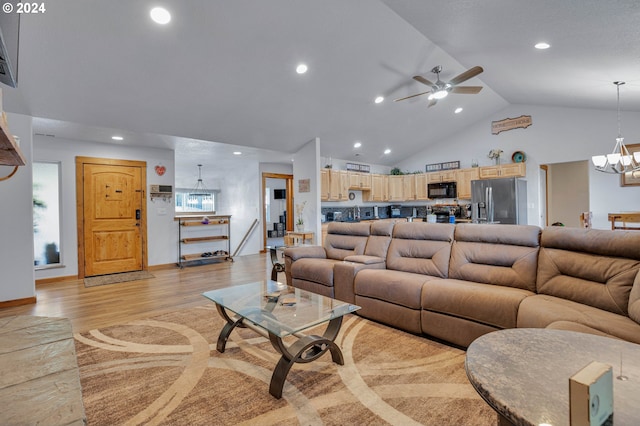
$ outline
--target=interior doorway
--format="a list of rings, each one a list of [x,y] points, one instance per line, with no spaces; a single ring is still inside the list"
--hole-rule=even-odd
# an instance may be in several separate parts
[[[293,231],[293,175],[286,174],[266,173],[262,173],[262,201],[263,243],[263,247],[279,245],[283,245],[285,231]]]
[[[76,157],[76,179],[78,234],[78,278],[125,272],[147,270],[146,235],[146,201],[144,188],[146,187],[146,162],[83,157]]]
[[[589,160],[541,165],[541,189],[541,214],[547,227],[557,224],[569,227],[581,227],[580,214],[590,211],[589,180]]]

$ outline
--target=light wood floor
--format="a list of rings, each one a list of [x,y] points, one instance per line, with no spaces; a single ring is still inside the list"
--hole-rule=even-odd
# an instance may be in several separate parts
[[[0,317],[16,315],[31,315],[57,317],[65,317],[71,320],[74,332],[82,332],[136,319],[149,318],[163,313],[212,303],[201,295],[205,291],[232,285],[270,279],[271,263],[267,254],[257,254],[248,256],[236,257],[234,262],[223,262],[214,264],[188,267],[181,270],[177,267],[151,271],[155,278],[89,288],[85,288],[82,280],[75,280],[37,285],[37,303],[28,305],[0,309]],[[285,281],[284,272],[278,276],[279,281]]]

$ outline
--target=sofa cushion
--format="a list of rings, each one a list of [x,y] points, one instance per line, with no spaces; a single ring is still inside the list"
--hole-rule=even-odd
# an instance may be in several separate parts
[[[342,262],[334,259],[325,259],[301,258],[291,264],[291,275],[294,280],[298,279],[323,284],[323,285],[333,287],[334,283],[334,264]]]
[[[583,304],[557,297],[539,294],[526,298],[519,306],[517,327],[544,328],[558,321],[566,321],[576,323],[631,342],[640,343],[640,325],[626,316],[617,314]]]
[[[630,294],[640,267],[640,233],[632,231],[610,231],[574,228],[565,228],[561,229],[547,228],[542,232],[541,247],[538,264],[537,293],[554,296],[581,303],[618,314],[627,315],[631,301]]]
[[[456,228],[449,269],[449,277],[460,280],[518,288],[533,292],[536,288],[536,278],[538,251],[538,246],[540,227],[525,225],[502,225],[458,224]]]
[[[547,326],[546,328],[549,329],[561,330],[579,332],[596,335],[603,336],[601,337],[618,338],[615,336],[613,336],[596,329],[587,326],[582,324],[570,321],[555,321]]]
[[[365,264],[367,265],[380,263],[384,263],[385,259],[381,257],[376,256],[362,255],[352,255],[344,258],[344,262],[352,262]]]
[[[636,275],[632,289],[630,293],[628,313],[629,315],[635,322],[640,323],[640,270]]]
[[[518,309],[521,302],[535,293],[523,289],[452,279],[431,280],[424,283],[421,301],[422,309],[485,324],[498,328],[516,328]]]
[[[423,283],[436,277],[407,272],[388,270],[368,269],[359,271],[354,282],[354,292],[356,296],[361,296],[381,300],[391,304],[399,305],[419,310]]]
[[[393,232],[393,238],[390,244],[387,256],[387,269],[433,276],[442,278],[447,277],[450,253],[455,226],[448,224],[436,224],[420,222],[396,223]]]
[[[354,223],[332,222],[327,226],[327,235],[325,236],[323,245],[326,252],[326,257],[330,259],[343,260],[346,256],[353,255],[360,255],[364,254],[365,247],[370,233],[370,225],[367,223]]]
[[[391,238],[394,226],[394,222],[374,222],[371,224],[370,235],[366,245],[364,254],[370,256],[374,256],[386,259],[387,253]]]

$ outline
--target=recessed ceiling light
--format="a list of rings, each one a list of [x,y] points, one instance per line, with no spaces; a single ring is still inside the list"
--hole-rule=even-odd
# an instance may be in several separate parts
[[[123,139],[123,137],[121,136],[112,136],[112,139],[118,141],[122,141]]]
[[[161,7],[154,7],[150,12],[151,19],[155,22],[162,25],[166,24],[171,21],[171,16],[169,12],[165,9]]]
[[[382,96],[377,96],[374,101],[377,104],[382,103],[384,101],[384,97]]]
[[[308,68],[306,64],[302,63],[297,66],[296,71],[299,74],[303,74],[307,72]]]
[[[384,154],[390,154],[391,152],[391,150],[387,148],[386,150],[385,148]]]
[[[234,151],[233,154],[236,155],[240,155],[243,153],[239,151]]]
[[[458,114],[463,111],[463,108],[461,107],[459,107],[455,109],[454,112],[456,114]]]
[[[549,44],[545,42],[540,42],[536,44],[535,44],[534,48],[542,50],[550,48],[550,44]]]
[[[354,148],[360,148],[362,146],[361,142],[358,141],[354,143]]]

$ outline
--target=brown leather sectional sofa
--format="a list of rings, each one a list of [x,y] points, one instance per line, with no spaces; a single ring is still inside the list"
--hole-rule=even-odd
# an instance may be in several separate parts
[[[359,305],[359,315],[417,334],[425,334],[465,347],[478,337],[491,331],[519,327],[553,328],[578,331],[614,337],[640,344],[640,232],[595,230],[557,227],[544,228],[523,225],[439,224],[416,222],[396,223],[375,222],[370,223],[330,223],[323,246],[287,248],[285,252],[285,268],[288,284]]]

